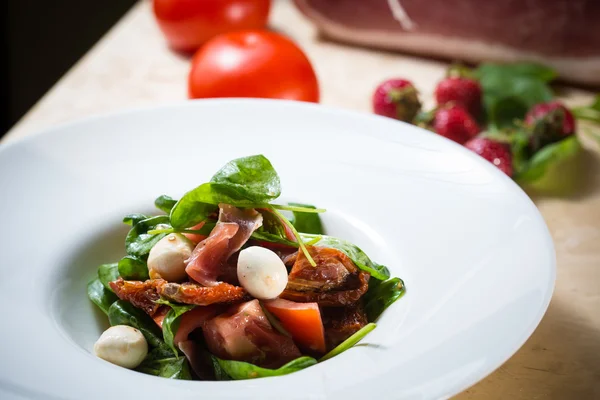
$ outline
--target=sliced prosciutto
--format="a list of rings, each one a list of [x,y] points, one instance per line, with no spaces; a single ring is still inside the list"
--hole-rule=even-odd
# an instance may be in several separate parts
[[[286,266],[293,265],[288,278],[288,285],[280,297],[284,299],[300,302],[315,302],[322,306],[344,306],[356,303],[368,290],[368,283],[370,276],[367,272],[359,271],[350,258],[340,251],[336,249],[315,246],[307,248],[317,265],[313,267],[302,252],[297,252],[285,259]]]
[[[204,327],[204,335],[207,346],[211,353],[222,359],[242,361],[249,362],[266,368],[277,368],[294,359],[300,357],[301,353],[292,339],[279,333],[272,328],[258,301],[254,300],[234,306],[224,313],[208,321]]]
[[[214,317],[223,311],[222,307],[215,305],[210,305],[212,306],[197,307],[183,314],[180,318],[179,326],[173,340],[175,345],[188,340],[188,336],[195,330],[203,327],[206,321]]]
[[[229,258],[246,243],[254,231],[262,225],[262,215],[252,208],[243,210],[226,204],[220,204],[219,220],[209,236],[198,244],[187,262],[186,273],[194,280],[205,286],[214,286],[219,284],[219,278],[225,278],[230,281],[236,279],[235,265],[228,263]]]

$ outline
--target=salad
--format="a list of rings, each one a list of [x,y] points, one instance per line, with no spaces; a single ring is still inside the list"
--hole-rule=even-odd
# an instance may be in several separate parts
[[[405,293],[404,282],[399,278],[391,278],[387,268],[373,261],[357,246],[341,239],[325,235],[319,214],[326,211],[309,205],[272,203],[281,193],[279,176],[267,158],[256,155],[230,161],[207,182],[188,192],[178,201],[166,196],[157,197],[154,205],[165,214],[151,216],[140,214],[127,215],[122,221],[132,227],[125,239],[126,256],[117,262],[101,265],[95,278],[87,286],[88,296],[108,317],[111,327],[102,334],[94,346],[94,352],[98,357],[117,365],[151,375],[185,380],[232,380],[284,375],[306,368],[335,356],[350,348],[376,327],[375,322],[387,308]]]

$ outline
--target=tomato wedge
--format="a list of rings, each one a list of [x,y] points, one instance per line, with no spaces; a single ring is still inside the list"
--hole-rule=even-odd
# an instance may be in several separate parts
[[[281,324],[286,331],[290,333],[294,341],[301,347],[309,349],[321,353],[325,353],[326,349],[324,330],[319,308],[317,303],[300,303],[282,299],[268,300],[263,303],[266,309],[272,314],[280,320]]]
[[[187,233],[182,234],[188,239],[197,244],[203,240],[206,239],[207,236],[199,234]],[[204,226],[205,222],[206,221],[201,221],[201,222],[194,226],[188,229],[193,230],[199,230]]]

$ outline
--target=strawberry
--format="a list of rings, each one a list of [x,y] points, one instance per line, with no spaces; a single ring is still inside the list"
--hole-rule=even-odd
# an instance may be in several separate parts
[[[570,110],[558,101],[553,101],[546,103],[540,103],[533,106],[528,112],[525,117],[525,125],[530,132],[530,147],[533,152],[537,151],[545,145],[556,142],[575,133],[576,126],[574,117]]]
[[[450,75],[438,83],[435,90],[435,98],[438,105],[441,106],[452,102],[453,103],[461,105],[468,110],[471,115],[477,118],[481,114],[482,94],[482,89],[480,84],[477,80],[468,78],[463,76],[454,76]]]
[[[410,81],[403,79],[391,79],[383,82],[377,87],[373,95],[373,109],[376,114],[396,119],[407,122],[411,122],[420,110],[421,106],[416,89]]]
[[[475,152],[493,164],[510,177],[513,173],[512,162],[512,156],[509,148],[507,144],[501,143],[487,138],[477,137],[472,139],[465,144],[465,147]]]
[[[562,128],[558,133],[561,136],[568,136],[575,133],[576,126],[575,119],[571,111],[559,101],[552,101],[547,103],[540,103],[533,106],[526,115],[525,119],[525,123],[531,126],[554,110],[560,110],[564,114]]]
[[[477,123],[469,113],[462,106],[456,105],[447,105],[437,109],[433,113],[433,119],[431,123],[434,131],[439,134],[460,144],[464,143],[478,134],[481,130]]]

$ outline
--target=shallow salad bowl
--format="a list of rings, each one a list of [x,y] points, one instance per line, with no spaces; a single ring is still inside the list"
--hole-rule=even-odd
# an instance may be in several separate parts
[[[537,326],[549,303],[555,279],[555,257],[550,235],[537,209],[520,188],[489,163],[456,144],[424,130],[386,118],[293,102],[258,100],[197,101],[88,119],[0,146],[0,210],[1,228],[0,297],[3,326],[0,332],[0,398],[5,399],[321,399],[446,399],[484,378],[516,352]],[[265,154],[280,174],[284,201],[299,201],[328,209],[322,218],[327,232],[357,244],[374,260],[388,266],[392,275],[404,278],[408,292],[380,317],[377,328],[355,347],[330,360],[283,377],[223,382],[176,381],[129,371],[94,357],[92,345],[106,326],[106,320],[86,297],[86,283],[94,276],[97,266],[124,256],[123,240],[128,228],[120,222],[125,213],[151,211],[154,198],[163,193],[176,197],[210,178],[211,174],[230,159],[253,154]]]

